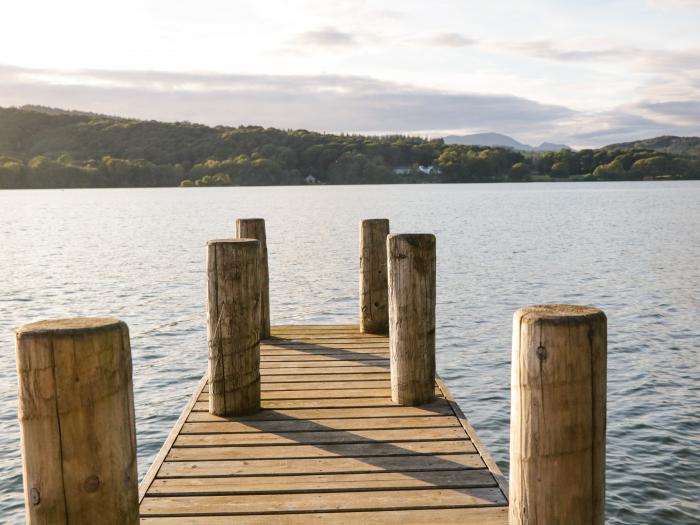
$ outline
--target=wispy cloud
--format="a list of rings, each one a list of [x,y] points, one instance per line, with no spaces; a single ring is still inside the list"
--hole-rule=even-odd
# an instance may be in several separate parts
[[[332,27],[327,27],[321,29],[302,32],[292,39],[291,43],[296,46],[303,47],[342,48],[349,47],[355,47],[359,45],[361,40],[357,34],[349,32],[341,31]]]
[[[476,44],[476,40],[459,33],[451,33],[436,33],[415,37],[408,40],[411,42],[420,45],[424,45],[438,47],[459,48],[472,46]]]
[[[573,146],[597,145],[663,134],[700,134],[700,102],[692,98],[675,100],[649,99],[612,110],[595,113],[575,111],[562,105],[546,104],[517,96],[442,91],[359,76],[322,75],[251,75],[141,71],[78,70],[71,71],[0,66],[0,105],[38,104],[132,117],[170,121],[187,120],[214,125],[256,124],[284,128],[303,128],[327,132],[418,133],[436,136],[458,132],[496,131],[512,135],[529,142],[551,141],[568,143]]]

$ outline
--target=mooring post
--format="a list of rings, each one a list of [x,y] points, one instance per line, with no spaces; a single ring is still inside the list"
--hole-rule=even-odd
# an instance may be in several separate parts
[[[511,383],[510,469],[510,524],[535,525],[563,523],[570,525],[602,525],[604,521],[606,414],[607,322],[604,312],[591,307],[564,305],[538,305],[521,308],[514,314]]]
[[[252,239],[209,240],[207,260],[208,322],[209,388],[209,412],[219,416],[248,414],[260,409],[260,321],[261,275],[259,270],[260,258],[260,241]]]
[[[19,328],[16,333],[16,350],[19,392],[18,399],[26,514],[26,523],[114,523],[137,524],[139,520],[135,422],[134,415],[131,350],[128,329],[123,322],[109,318],[75,318],[32,323]]]
[[[359,238],[360,258],[360,332],[387,334],[389,330],[388,295],[387,256],[386,240],[389,233],[389,219],[368,219],[361,221]]]
[[[436,240],[433,234],[392,234],[387,237],[390,340],[390,368],[392,399],[395,403],[414,406],[429,402],[434,399],[435,379],[435,315],[436,293]]]
[[[266,241],[266,235],[265,220],[260,218],[247,218],[243,219],[237,219],[236,226],[236,238],[242,238],[257,239],[260,243],[261,256],[259,268],[261,275],[261,329],[260,338],[265,339],[270,337],[270,314],[268,253]]]

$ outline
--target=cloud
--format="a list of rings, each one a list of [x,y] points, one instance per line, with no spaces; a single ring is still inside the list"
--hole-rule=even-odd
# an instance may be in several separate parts
[[[436,33],[434,34],[428,35],[411,39],[411,41],[417,44],[438,47],[443,47],[456,48],[467,47],[475,45],[477,41],[464,35],[457,33]]]
[[[210,124],[256,124],[286,128],[305,128],[323,131],[410,132],[417,130],[498,129],[508,132],[521,132],[546,127],[573,114],[570,109],[560,106],[543,104],[515,96],[468,93],[452,93],[377,80],[369,77],[328,75],[303,76],[251,75],[89,70],[65,71],[25,69],[0,66],[0,105],[39,104],[153,119],[198,121]]]
[[[305,47],[341,48],[358,46],[361,42],[357,34],[341,31],[327,26],[326,28],[299,33],[291,42],[294,46]]]
[[[650,5],[665,8],[683,8],[700,9],[700,0],[650,0]]]
[[[212,125],[238,125],[253,124],[283,128],[302,128],[326,132],[411,133],[434,136],[449,134],[494,131],[512,135],[525,142],[538,143],[544,141],[567,143],[575,147],[594,146],[663,134],[700,135],[700,102],[694,98],[648,99],[604,112],[579,112],[560,105],[546,104],[516,96],[442,91],[359,76],[323,75],[294,76],[134,71],[28,69],[11,66],[0,66],[0,106],[35,104],[139,118],[169,121],[187,120]]]

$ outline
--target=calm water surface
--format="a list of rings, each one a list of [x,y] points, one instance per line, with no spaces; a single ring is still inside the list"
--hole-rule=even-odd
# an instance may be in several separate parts
[[[657,182],[647,183],[533,184],[256,188],[0,191],[0,498],[0,522],[23,522],[13,329],[21,324],[43,318],[90,315],[119,317],[130,325],[132,341],[140,475],[144,474],[206,366],[205,287],[205,240],[232,236],[236,217],[261,216],[267,220],[273,322],[357,322],[358,223],[361,218],[389,217],[393,232],[434,232],[438,239],[438,369],[505,473],[508,467],[509,380],[512,312],[522,305],[541,302],[592,304],[606,310],[609,320],[607,523],[699,523],[700,508],[700,182]]]

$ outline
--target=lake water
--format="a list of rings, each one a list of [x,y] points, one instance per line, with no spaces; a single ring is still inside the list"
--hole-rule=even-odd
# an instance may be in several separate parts
[[[23,507],[16,397],[13,328],[36,319],[70,316],[116,316],[131,328],[140,476],[147,469],[206,367],[205,244],[208,239],[233,236],[236,217],[265,216],[269,243],[272,322],[357,322],[358,223],[361,218],[389,217],[393,232],[433,232],[438,242],[438,370],[506,474],[508,463],[509,383],[512,314],[519,306],[543,302],[588,304],[603,308],[609,318],[607,493],[608,524],[698,523],[700,488],[700,185],[699,181],[638,183],[583,183],[397,186],[0,191],[0,521],[22,523]]]

